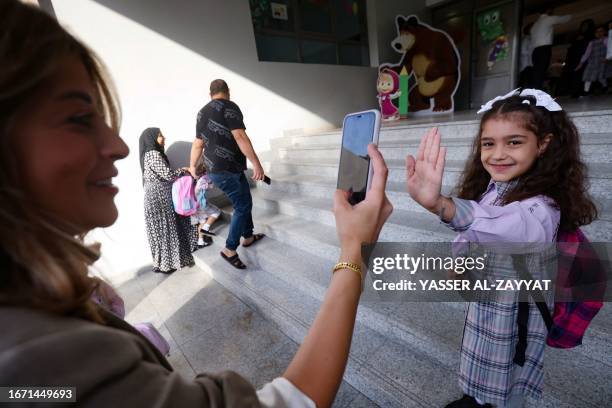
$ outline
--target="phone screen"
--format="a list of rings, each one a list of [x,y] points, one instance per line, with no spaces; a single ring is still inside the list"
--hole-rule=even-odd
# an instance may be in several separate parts
[[[355,204],[365,199],[368,181],[370,159],[367,153],[367,145],[373,141],[375,129],[376,117],[374,113],[370,112],[347,116],[344,122],[342,138],[342,144],[340,157],[338,181],[338,188],[352,193],[349,199],[350,204]]]

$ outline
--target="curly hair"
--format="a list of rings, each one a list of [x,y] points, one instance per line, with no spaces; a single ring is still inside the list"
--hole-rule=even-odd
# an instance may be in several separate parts
[[[83,236],[73,236],[67,233],[66,222],[46,213],[33,202],[23,188],[22,176],[14,150],[16,116],[45,88],[66,57],[75,57],[81,61],[97,91],[98,108],[114,131],[118,128],[120,119],[117,99],[102,63],[95,54],[60,26],[56,20],[36,7],[13,0],[0,0],[0,109],[0,305],[22,306],[41,309],[54,313],[81,316],[94,321],[101,321],[101,317],[89,299],[97,283],[88,276],[88,268],[99,256],[99,251],[93,246],[84,245]]]
[[[488,120],[501,118],[520,122],[523,127],[536,135],[538,144],[542,143],[547,135],[552,135],[546,149],[527,172],[521,176],[518,185],[502,199],[502,205],[539,195],[543,195],[553,199],[561,214],[559,230],[570,232],[581,226],[589,224],[597,217],[597,209],[588,192],[587,167],[581,159],[579,133],[565,111],[551,112],[542,107],[537,107],[535,97],[516,95],[493,103],[492,109],[484,114],[481,120],[478,135],[474,140],[471,153],[457,187],[456,192],[458,197],[471,200],[478,200],[484,192],[491,178],[481,162],[481,145],[480,140],[484,125]]]

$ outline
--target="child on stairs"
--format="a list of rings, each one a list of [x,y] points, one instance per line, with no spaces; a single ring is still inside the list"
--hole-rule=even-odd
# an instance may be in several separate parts
[[[447,148],[440,146],[440,135],[435,127],[422,138],[416,157],[407,156],[408,191],[413,199],[425,208],[440,217],[441,221],[459,234],[454,242],[552,243],[556,241],[558,231],[573,231],[580,226],[590,223],[596,216],[596,208],[586,192],[586,167],[580,158],[580,140],[576,128],[561,107],[546,93],[531,88],[494,98],[478,111],[484,114],[455,198],[440,195]],[[462,398],[448,404],[447,408],[497,407],[524,407],[526,397],[540,398],[542,392],[544,351],[547,329],[533,301],[528,302],[527,348],[516,347],[519,340],[517,317],[519,313],[518,293],[515,298],[505,302],[490,301],[468,303],[460,357],[459,384],[464,394]]]
[[[195,171],[197,179],[195,191],[196,198],[200,206],[197,212],[191,216],[191,221],[192,225],[198,225],[198,240],[197,244],[199,248],[205,247],[212,244],[212,240],[211,236],[217,235],[209,229],[214,224],[221,214],[221,210],[213,204],[208,201],[206,197],[206,192],[212,188],[213,184],[206,172],[206,166],[202,155],[196,163]]]

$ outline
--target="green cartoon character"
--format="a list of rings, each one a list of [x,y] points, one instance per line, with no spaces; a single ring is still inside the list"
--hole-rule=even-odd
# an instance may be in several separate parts
[[[491,42],[488,54],[487,65],[488,69],[490,70],[496,62],[507,58],[508,54],[508,42],[503,25],[499,8],[481,13],[477,18],[478,28],[482,39],[487,42]]]
[[[477,22],[480,33],[483,40],[487,41],[491,41],[497,39],[497,37],[504,35],[505,33],[500,17],[500,11],[497,9],[491,10],[481,13],[477,18]]]

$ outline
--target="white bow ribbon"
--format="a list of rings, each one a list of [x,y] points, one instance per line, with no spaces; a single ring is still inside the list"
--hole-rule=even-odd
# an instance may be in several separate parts
[[[523,89],[520,93],[519,91],[520,87],[502,96],[498,96],[492,99],[485,104],[481,106],[480,110],[478,110],[477,115],[490,110],[495,102],[506,99],[514,95],[525,96],[533,96],[536,100],[536,106],[543,107],[549,111],[561,111],[562,107],[547,93],[537,89]],[[529,104],[529,101],[525,100],[523,103]]]

